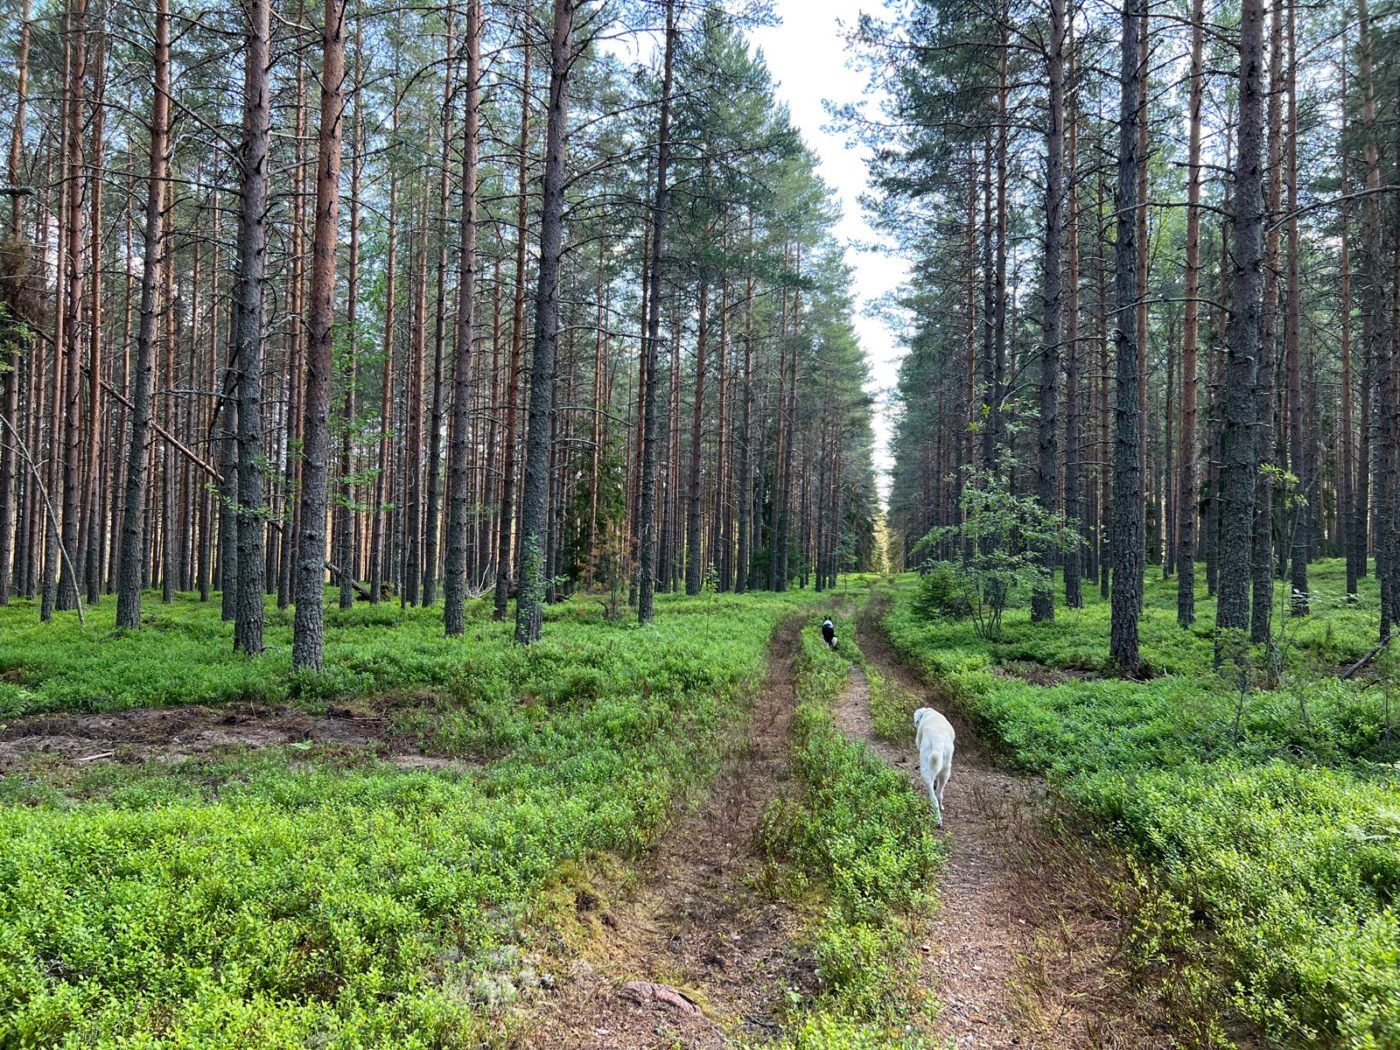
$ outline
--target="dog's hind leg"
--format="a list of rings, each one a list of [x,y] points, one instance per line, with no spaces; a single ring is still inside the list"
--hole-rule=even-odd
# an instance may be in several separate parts
[[[940,824],[943,805],[944,792],[951,775],[952,762],[950,758],[943,763],[936,778],[936,787],[935,792],[940,813]]]
[[[923,759],[920,765],[921,776],[928,793],[931,806],[935,814],[936,821],[940,827],[942,823],[942,816],[941,793],[938,788],[938,779],[941,774],[941,769],[935,770],[928,759]]]

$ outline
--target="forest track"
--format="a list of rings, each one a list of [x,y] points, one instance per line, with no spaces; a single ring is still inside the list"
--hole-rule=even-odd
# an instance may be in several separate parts
[[[1001,769],[967,713],[912,672],[891,646],[879,623],[889,596],[876,591],[858,621],[857,640],[871,667],[949,717],[956,730],[956,757],[945,795],[946,864],[937,879],[938,907],[924,950],[924,978],[943,1004],[933,1031],[955,1048],[1039,1048],[1061,1050],[1152,1050],[1176,1045],[1168,1012],[1131,972],[1125,955],[1132,920],[1121,912],[1118,872],[1085,837],[1050,824],[1052,801],[1042,780]],[[907,744],[894,744],[874,737],[867,676],[856,666],[836,714],[837,725],[850,737],[863,740],[887,762],[908,772],[913,789],[922,792],[911,724]]]
[[[788,989],[815,990],[813,966],[794,949],[802,918],[762,889],[761,821],[768,804],[786,790],[791,776],[789,729],[796,702],[795,664],[805,620],[800,614],[786,621],[773,636],[765,679],[752,707],[744,736],[728,755],[704,806],[672,828],[649,859],[643,879],[613,902],[598,902],[586,893],[576,904],[590,929],[590,940],[559,993],[541,1004],[520,1045],[547,1050],[633,1050],[730,1047],[730,1035],[757,1042],[777,1034]],[[637,994],[626,986],[631,982],[651,982],[682,993],[681,1005]],[[698,1012],[684,1008],[686,998],[699,1007]]]

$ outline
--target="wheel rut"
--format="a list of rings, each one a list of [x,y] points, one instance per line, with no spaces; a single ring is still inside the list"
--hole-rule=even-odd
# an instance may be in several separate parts
[[[595,934],[557,995],[542,1003],[522,1045],[553,1050],[588,1048],[595,1050],[730,1047],[732,1036],[757,1042],[777,1034],[787,990],[815,988],[815,976],[794,945],[801,918],[760,888],[764,867],[758,836],[763,813],[769,802],[785,790],[790,777],[789,728],[795,705],[795,664],[803,621],[793,618],[778,629],[772,641],[765,680],[754,702],[745,734],[727,758],[705,804],[671,830],[649,859],[644,879],[614,902],[583,901],[579,908],[598,911]]]
[[[858,621],[857,641],[872,668],[950,718],[957,736],[953,773],[945,793],[946,865],[938,877],[938,904],[923,946],[925,981],[943,1004],[933,1034],[956,1048],[1129,1048],[1147,1050],[1175,1045],[1165,1009],[1139,986],[1123,958],[1131,922],[1116,906],[1114,873],[1082,836],[1049,826],[1054,806],[1042,780],[1003,770],[963,709],[913,674],[890,645],[878,623],[889,597],[876,593]],[[893,743],[875,737],[866,674],[857,666],[838,709],[836,723],[849,737],[864,740],[880,757],[909,774],[912,788],[922,792],[911,724],[907,742]]]

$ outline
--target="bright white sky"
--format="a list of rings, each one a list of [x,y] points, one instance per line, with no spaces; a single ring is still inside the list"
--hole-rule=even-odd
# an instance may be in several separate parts
[[[844,135],[829,129],[824,99],[844,104],[867,95],[866,77],[846,65],[845,29],[853,24],[859,10],[879,11],[884,0],[775,0],[774,7],[783,24],[750,34],[762,51],[777,83],[778,96],[789,105],[795,123],[820,159],[819,173],[839,196],[844,216],[836,231],[848,244],[845,257],[854,272],[855,326],[872,368],[872,386],[878,400],[875,428],[877,466],[882,503],[887,498],[890,426],[883,395],[894,386],[902,352],[897,333],[867,307],[905,281],[909,272],[905,260],[892,252],[859,250],[857,246],[877,240],[858,202],[868,185],[864,151],[849,146]]]

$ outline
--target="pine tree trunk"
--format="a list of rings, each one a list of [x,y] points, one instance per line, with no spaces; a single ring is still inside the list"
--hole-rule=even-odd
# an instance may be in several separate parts
[[[703,582],[701,551],[702,513],[701,473],[706,364],[709,330],[708,303],[708,278],[702,267],[700,279],[696,361],[688,484],[688,501],[686,521],[686,558],[685,587],[687,595],[699,595]]]
[[[413,301],[407,382],[405,393],[406,433],[402,468],[405,480],[404,519],[404,542],[400,606],[417,606],[421,600],[422,541],[423,535],[423,422],[424,360],[426,331],[427,237],[428,215],[426,185],[420,192],[421,201],[410,287]]]
[[[302,426],[304,422],[303,388],[305,332],[308,324],[294,322],[288,334],[284,423],[284,471],[281,504],[281,530],[276,572],[277,607],[284,610],[291,601],[299,524],[299,470],[304,458]],[[306,187],[305,183],[307,122],[305,95],[305,67],[298,59],[295,114],[296,148],[293,182],[295,187],[292,214],[289,303],[291,316],[299,320],[306,315],[304,257]]]
[[[365,59],[363,40],[363,19],[356,18],[355,69],[353,94],[349,237],[346,314],[347,356],[342,404],[338,499],[333,516],[333,547],[335,563],[339,570],[338,607],[344,611],[353,607],[358,576],[357,561],[354,467],[354,444],[357,416],[359,333],[358,307],[359,303],[361,181],[364,156],[364,125],[361,108]]]
[[[442,447],[442,425],[444,416],[443,383],[444,346],[446,335],[446,275],[448,267],[447,233],[449,220],[451,145],[452,136],[451,103],[454,93],[455,10],[449,5],[446,38],[446,75],[444,79],[442,145],[440,156],[439,210],[437,227],[438,255],[436,262],[436,297],[434,310],[433,365],[426,468],[426,490],[422,571],[422,597],[424,607],[436,603],[440,527]]]
[[[1069,122],[1066,177],[1067,199],[1066,225],[1068,238],[1066,272],[1067,299],[1064,338],[1066,349],[1065,402],[1066,410],[1065,443],[1064,512],[1075,537],[1074,543],[1062,553],[1065,603],[1068,608],[1082,608],[1082,579],[1084,559],[1083,526],[1084,518],[1083,414],[1080,387],[1083,377],[1079,322],[1080,294],[1080,220],[1076,180],[1078,175],[1078,128],[1077,109],[1071,101],[1068,116]],[[1072,25],[1066,29],[1070,58],[1070,75],[1073,80],[1075,67]],[[969,379],[971,372],[971,341],[973,302],[969,297]]]
[[[1113,499],[1111,549],[1113,561],[1110,656],[1122,673],[1135,674],[1140,663],[1138,629],[1144,573],[1144,512],[1141,446],[1142,419],[1139,395],[1139,350],[1135,317],[1138,288],[1138,209],[1146,204],[1138,199],[1139,167],[1146,159],[1139,155],[1139,122],[1146,118],[1140,103],[1140,85],[1143,74],[1140,42],[1141,24],[1146,15],[1144,0],[1125,0],[1122,18],[1120,87],[1121,91],[1115,248],[1116,378]]]
[[[19,410],[23,360],[28,357],[19,339],[13,339],[1,379],[3,386],[0,390],[0,415],[3,419],[0,436],[0,606],[8,605],[13,581],[12,568],[19,560],[19,543],[11,543],[17,533],[16,522],[18,480],[16,447],[21,438]],[[30,0],[23,0],[20,17],[16,78],[16,93],[7,173],[11,185],[19,185],[28,88],[28,60],[30,37]],[[23,196],[15,193],[11,198],[9,241],[18,248],[23,236]]]
[[[318,138],[317,182],[305,384],[300,506],[292,661],[293,669],[321,672],[323,664],[323,621],[329,445],[328,421],[332,364],[332,329],[336,270],[344,81],[344,0],[325,0],[320,118]]]
[[[392,501],[390,435],[393,400],[393,367],[395,332],[397,221],[398,213],[398,186],[396,173],[391,170],[385,258],[384,338],[376,470],[371,523],[370,556],[370,602],[377,604],[382,600],[384,589],[384,571],[388,557],[389,532],[386,527],[387,505]],[[398,137],[399,115],[396,99],[391,119],[391,127],[394,138]]]
[[[1188,196],[1182,383],[1182,400],[1178,460],[1177,612],[1178,624],[1185,629],[1195,622],[1195,576],[1197,504],[1197,446],[1199,303],[1201,282],[1201,147],[1204,88],[1204,0],[1192,0],[1189,103]]]
[[[102,490],[100,476],[103,418],[102,404],[103,288],[102,250],[104,183],[101,178],[92,178],[89,227],[90,291],[87,378],[86,444],[83,456],[83,498],[78,536],[78,547],[85,567],[77,574],[84,582],[88,604],[97,604],[101,591],[100,553],[102,526],[97,518],[99,497]],[[104,167],[105,69],[105,37],[99,23],[94,68],[91,162],[95,171]]]
[[[466,43],[467,57],[465,117],[463,131],[464,163],[462,190],[456,330],[453,349],[451,441],[448,454],[448,513],[446,563],[444,578],[444,626],[447,637],[460,636],[465,628],[467,542],[469,529],[469,474],[472,346],[476,269],[479,96],[482,23],[482,0],[468,0],[466,18]]]
[[[1258,466],[1274,465],[1277,452],[1276,373],[1278,363],[1276,354],[1279,310],[1278,265],[1281,225],[1274,219],[1282,209],[1283,163],[1282,104],[1283,90],[1282,59],[1282,0],[1274,0],[1270,47],[1271,61],[1268,109],[1268,132],[1266,217],[1270,220],[1265,236],[1263,290],[1256,387]],[[1270,637],[1276,571],[1274,562],[1275,494],[1272,475],[1261,471],[1256,480],[1252,558],[1251,642],[1262,643]]]
[[[748,237],[750,247],[747,264],[741,398],[742,408],[738,440],[738,531],[734,590],[736,594],[747,592],[749,585],[753,507],[752,440],[753,393],[752,384],[753,350],[752,313],[754,286],[752,263],[753,220],[750,214]]]
[[[517,162],[517,195],[516,248],[510,360],[507,384],[505,441],[504,445],[496,576],[494,594],[494,618],[499,621],[505,618],[515,567],[512,555],[512,541],[515,512],[516,463],[518,446],[518,409],[524,334],[525,276],[527,225],[527,190],[531,80],[530,75],[531,49],[528,31],[523,42],[523,62],[519,148]]]
[[[1338,70],[1341,92],[1342,125],[1338,143],[1340,162],[1340,192],[1343,198],[1340,210],[1340,305],[1341,404],[1340,465],[1338,482],[1339,510],[1346,565],[1346,593],[1349,600],[1354,600],[1365,551],[1364,536],[1358,528],[1358,508],[1356,502],[1356,458],[1353,392],[1355,383],[1352,356],[1350,227],[1351,223],[1350,204],[1346,197],[1351,190],[1346,146],[1349,129],[1347,40],[1344,32],[1342,58]]]
[[[1255,495],[1260,449],[1254,433],[1258,420],[1256,393],[1262,308],[1264,200],[1263,196],[1264,98],[1264,10],[1262,0],[1243,0],[1239,63],[1239,115],[1234,191],[1231,309],[1227,330],[1225,372],[1221,400],[1221,433],[1217,631],[1241,631],[1249,626],[1249,591]]]
[[[1288,258],[1285,310],[1285,364],[1289,409],[1289,470],[1298,478],[1296,492],[1305,502],[1293,511],[1290,535],[1283,538],[1290,549],[1291,571],[1291,615],[1308,615],[1308,574],[1310,505],[1315,501],[1312,479],[1307,469],[1305,415],[1302,394],[1300,350],[1300,297],[1297,152],[1298,124],[1296,81],[1295,0],[1288,0],[1286,42],[1288,61],[1286,82],[1288,133],[1286,145],[1288,212],[1287,228]]]
[[[62,352],[61,415],[54,421],[61,426],[61,551],[56,608],[63,611],[77,609],[80,583],[74,570],[78,551],[79,501],[82,484],[80,463],[81,371],[80,333],[84,267],[82,237],[82,212],[85,158],[83,143],[87,49],[87,0],[73,0],[68,12],[67,44],[70,54],[65,85],[64,116],[67,126],[64,156],[64,221],[60,235],[60,257],[65,268],[62,337],[56,344],[56,352]]]
[[[270,98],[267,79],[270,45],[270,0],[244,0],[248,26],[245,62],[243,147],[237,255],[234,289],[234,367],[237,377],[237,481],[236,576],[223,582],[225,591],[235,593],[234,649],[253,655],[263,651],[263,627],[265,554],[264,545],[265,512],[262,485],[263,290],[266,261],[266,223],[269,183]]]
[[[1065,19],[1064,0],[1051,0],[1047,62],[1049,93],[1046,134],[1045,249],[1043,265],[1044,307],[1039,375],[1039,408],[1036,481],[1037,497],[1044,511],[1052,514],[1058,509],[1059,483],[1058,416],[1060,356],[1064,337],[1063,266],[1064,210],[1064,59]],[[1058,551],[1052,547],[1041,552],[1042,564],[1047,576],[1046,586],[1037,588],[1032,596],[1031,621],[1048,623],[1054,619],[1053,571],[1058,559]]]
[[[663,266],[667,260],[665,235],[669,187],[671,96],[676,33],[674,0],[667,0],[662,89],[660,105],[655,194],[652,208],[651,263],[649,270],[648,313],[645,337],[643,411],[644,419],[638,509],[638,623],[649,624],[653,617],[653,604],[658,556],[656,530],[656,499],[658,460],[658,417],[657,394],[659,363],[660,304]]]
[[[521,580],[517,605],[515,641],[526,645],[540,639],[545,595],[546,530],[548,507],[550,437],[554,414],[555,359],[558,339],[560,282],[563,246],[569,73],[573,57],[573,24],[576,0],[555,0],[553,27],[550,45],[551,62],[549,98],[546,129],[539,272],[535,304],[535,324],[522,502],[521,549]]]
[[[1381,178],[1378,144],[1372,32],[1367,0],[1358,0],[1359,37],[1358,54],[1363,96],[1362,114],[1366,170],[1366,188],[1362,270],[1363,282],[1361,306],[1363,333],[1374,389],[1375,436],[1371,444],[1376,573],[1381,588],[1380,637],[1386,639],[1395,620],[1400,616],[1400,575],[1397,571],[1397,531],[1394,483],[1396,474],[1395,457],[1393,338],[1387,307],[1387,289],[1390,282],[1385,256],[1385,217],[1380,196]],[[1363,420],[1369,418],[1363,405]]]
[[[145,537],[143,520],[149,481],[153,386],[157,316],[156,285],[163,252],[161,204],[165,196],[170,79],[170,17],[168,0],[156,0],[153,49],[154,79],[150,128],[150,158],[143,242],[140,318],[136,360],[129,399],[132,405],[122,540],[122,562],[116,614],[117,628],[139,629],[141,617],[141,594],[145,576]]]

